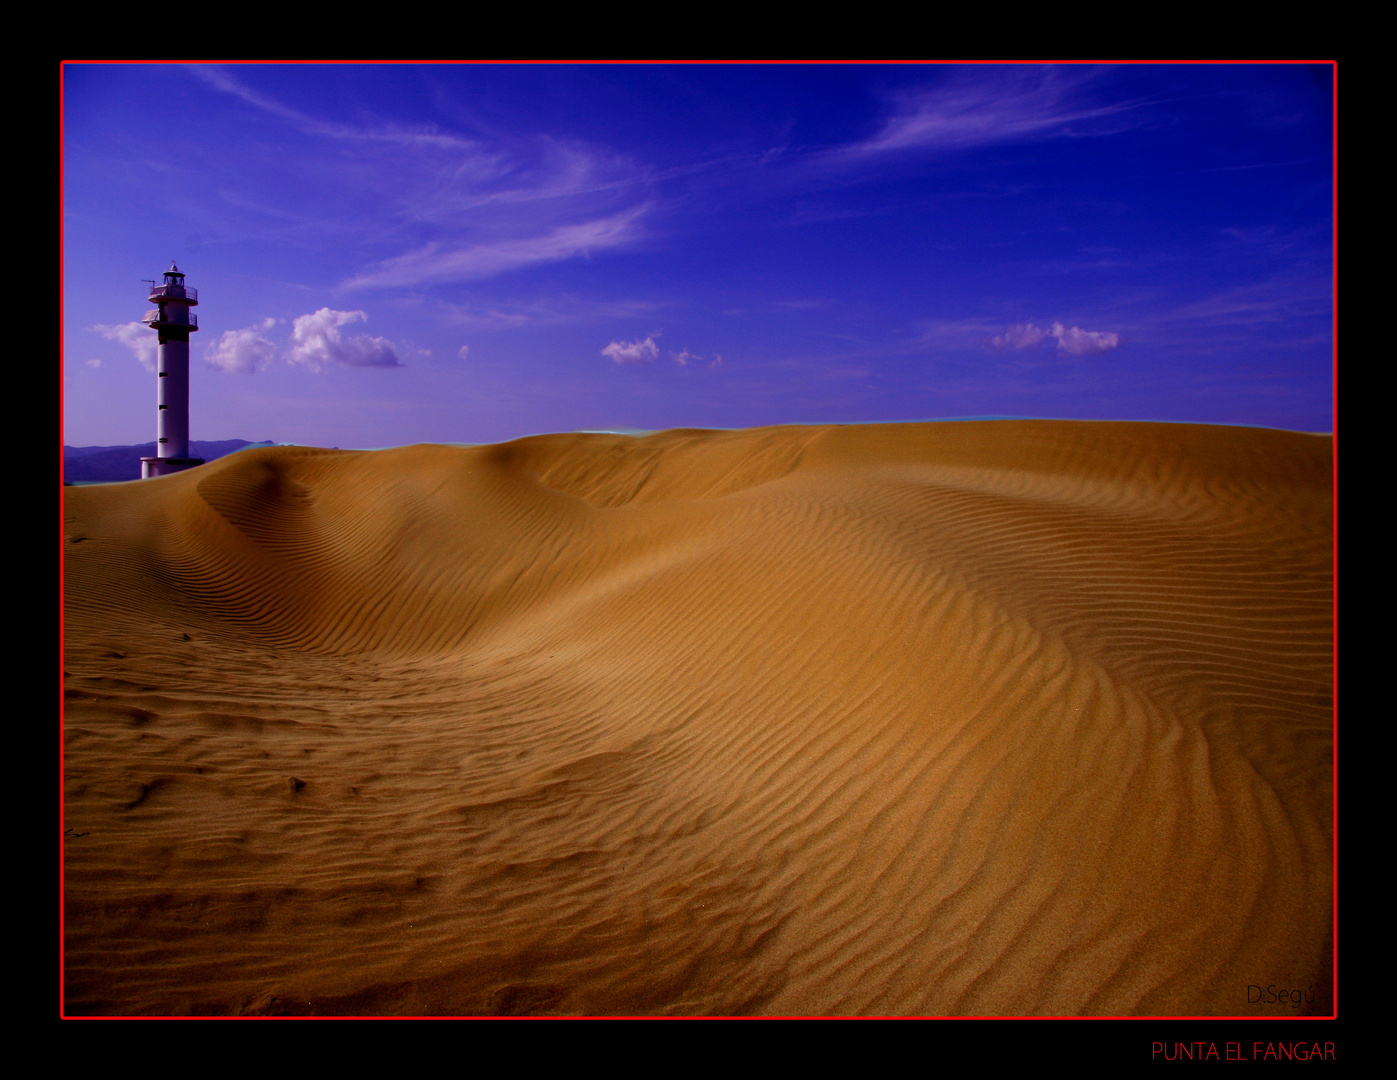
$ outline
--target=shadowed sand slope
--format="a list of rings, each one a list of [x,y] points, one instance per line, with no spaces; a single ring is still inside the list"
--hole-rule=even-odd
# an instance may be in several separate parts
[[[254,449],[166,479],[66,491],[66,995],[72,1013],[1098,1014],[1291,1013],[1290,1005],[1249,1004],[1248,986],[1306,989],[1325,1012],[1331,905],[1331,446],[1329,438],[1256,429],[1146,424],[1010,421],[536,437],[485,448],[418,446],[383,452]]]

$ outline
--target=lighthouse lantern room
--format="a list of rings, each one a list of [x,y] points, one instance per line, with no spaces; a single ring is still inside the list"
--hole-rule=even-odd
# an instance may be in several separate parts
[[[203,464],[203,459],[190,457],[189,427],[189,335],[198,330],[197,316],[190,310],[198,304],[197,290],[185,285],[184,276],[173,262],[160,283],[152,283],[148,299],[158,307],[144,315],[143,321],[158,333],[157,426],[158,437],[156,457],[142,457],[142,478],[161,476]]]

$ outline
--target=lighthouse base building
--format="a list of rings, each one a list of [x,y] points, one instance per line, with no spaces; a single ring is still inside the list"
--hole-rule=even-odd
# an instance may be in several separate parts
[[[199,458],[164,458],[156,457],[141,457],[141,478],[145,479],[181,471],[191,467],[204,464],[205,459]]]
[[[152,284],[148,299],[158,308],[145,314],[143,321],[158,332],[157,427],[158,436],[156,457],[142,457],[142,479],[165,475],[203,464],[203,459],[190,457],[188,408],[189,396],[189,334],[198,330],[197,317],[189,310],[198,304],[197,290],[186,286],[183,273],[172,263],[161,284]]]

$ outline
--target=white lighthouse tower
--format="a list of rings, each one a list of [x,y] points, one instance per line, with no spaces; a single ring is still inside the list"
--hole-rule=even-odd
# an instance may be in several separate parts
[[[185,286],[183,274],[173,262],[160,284],[153,284],[148,298],[158,309],[146,313],[142,320],[158,332],[157,426],[158,430],[157,457],[142,457],[142,479],[177,472],[203,463],[203,459],[190,457],[188,408],[189,404],[189,334],[198,330],[197,317],[189,310],[198,304],[197,290]]]

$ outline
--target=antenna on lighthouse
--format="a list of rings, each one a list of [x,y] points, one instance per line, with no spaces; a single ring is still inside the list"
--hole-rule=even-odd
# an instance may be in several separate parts
[[[142,458],[142,479],[181,471],[204,463],[204,459],[190,457],[188,408],[189,390],[189,334],[198,330],[197,317],[190,309],[198,305],[197,289],[186,287],[183,274],[173,260],[160,283],[144,278],[150,286],[148,299],[157,306],[155,311],[147,311],[142,321],[158,333],[157,430],[157,456]]]

